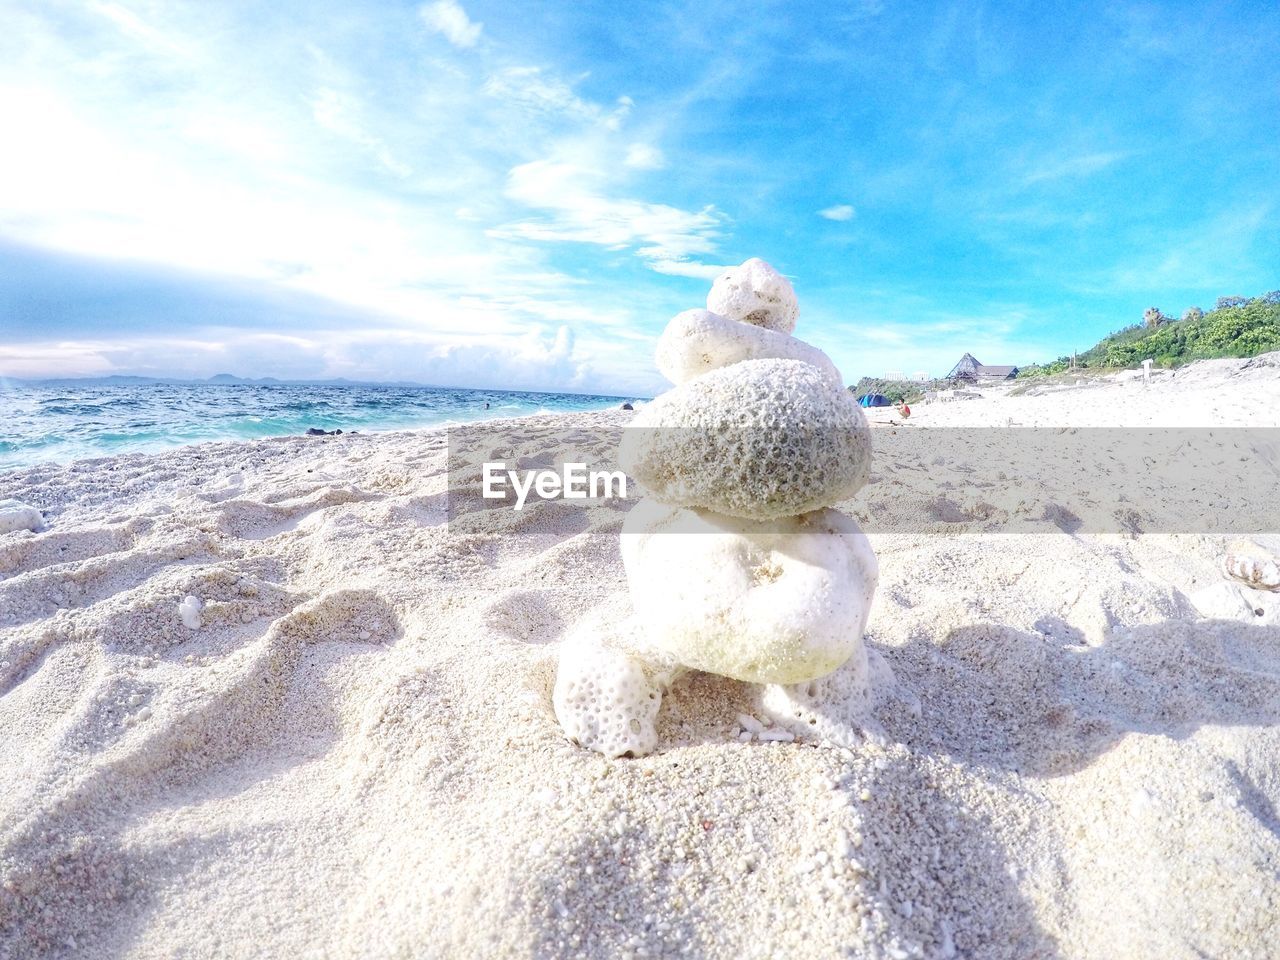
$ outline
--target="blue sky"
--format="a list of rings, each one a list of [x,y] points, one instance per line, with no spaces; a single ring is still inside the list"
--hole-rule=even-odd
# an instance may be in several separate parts
[[[130,373],[408,379],[447,384],[645,394],[663,388],[651,361],[654,340],[673,313],[700,305],[716,268],[760,255],[791,276],[802,302],[797,334],[827,350],[848,378],[894,370],[942,373],[967,349],[985,363],[1028,363],[1082,348],[1156,304],[1171,315],[1224,294],[1255,294],[1280,286],[1280,7],[1273,3],[998,5],[975,3],[511,3],[507,0],[435,0],[425,3],[183,3],[158,0],[0,1],[0,376]]]

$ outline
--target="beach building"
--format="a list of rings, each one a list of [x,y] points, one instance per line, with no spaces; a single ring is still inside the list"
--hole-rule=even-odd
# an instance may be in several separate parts
[[[977,382],[990,382],[1010,380],[1014,379],[1018,372],[1018,367],[1007,365],[985,365],[976,360],[971,354],[966,352],[948,374],[947,379],[967,380]]]

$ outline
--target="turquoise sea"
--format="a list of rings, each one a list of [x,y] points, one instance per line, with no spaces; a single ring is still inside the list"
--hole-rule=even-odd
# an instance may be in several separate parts
[[[205,441],[240,440],[305,433],[309,428],[366,432],[425,427],[547,412],[617,408],[628,397],[401,386],[177,383],[77,384],[73,380],[37,384],[0,381],[0,470],[51,461],[58,462],[130,452],[152,452]]]

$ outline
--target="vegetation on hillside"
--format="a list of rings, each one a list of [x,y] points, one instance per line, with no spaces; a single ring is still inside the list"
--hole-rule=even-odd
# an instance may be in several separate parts
[[[870,377],[862,377],[849,389],[856,396],[867,394],[882,394],[895,404],[904,402],[912,403],[923,397],[925,391],[935,389],[934,382],[904,381]]]
[[[896,405],[905,402],[909,404],[915,403],[923,399],[926,393],[941,390],[963,388],[969,385],[966,381],[942,378],[926,380],[901,380],[867,377],[862,377],[853,385],[848,388],[858,398],[864,394],[882,394]]]
[[[1134,367],[1150,357],[1159,367],[1174,367],[1194,360],[1225,357],[1249,357],[1280,348],[1280,293],[1279,289],[1252,299],[1238,296],[1219,297],[1214,309],[1206,313],[1199,307],[1188,307],[1180,321],[1167,317],[1156,306],[1146,309],[1143,322],[1112,333],[1075,358],[1075,367],[1092,368]],[[1072,358],[1063,356],[1051,363],[1024,367],[1018,373],[1019,378],[1050,375],[1062,372],[1071,366]]]

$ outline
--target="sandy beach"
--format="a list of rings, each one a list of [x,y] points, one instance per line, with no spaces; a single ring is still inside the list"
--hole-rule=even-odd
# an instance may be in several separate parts
[[[1280,597],[1223,578],[1224,536],[1146,532],[1070,533],[990,534],[965,506],[974,490],[951,491],[960,512],[938,532],[870,533],[881,572],[866,639],[893,670],[897,688],[876,713],[886,735],[846,749],[811,739],[761,740],[745,684],[696,672],[677,683],[662,706],[657,753],[609,761],[566,740],[550,708],[558,642],[590,614],[628,612],[617,512],[545,503],[448,519],[447,435],[429,431],[222,443],[0,474],[0,494],[40,507],[48,529],[0,537],[0,957],[327,957],[1088,958],[1275,958],[1280,940]],[[1280,353],[1247,360],[1205,361],[1153,379],[987,390],[981,399],[916,405],[906,426],[892,409],[869,411],[875,432],[953,427],[1280,427]],[[930,469],[877,462],[871,483],[843,508],[862,521],[940,496]],[[633,414],[617,411],[511,419],[482,426],[516,452],[540,431],[576,432],[595,453]],[[188,595],[202,602],[188,622],[178,608]]]

